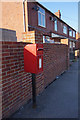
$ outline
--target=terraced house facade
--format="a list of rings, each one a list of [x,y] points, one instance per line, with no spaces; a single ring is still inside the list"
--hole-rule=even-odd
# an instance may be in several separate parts
[[[28,2],[27,6],[28,8],[28,31],[34,30],[38,30],[42,32],[43,34],[43,41],[44,43],[46,38],[47,40],[47,38],[52,40],[54,41],[61,42],[61,39],[69,39],[75,41],[76,37],[76,31],[66,23],[65,22],[61,20],[61,15],[60,10],[54,14],[47,9],[43,6],[40,4],[36,2],[30,3],[32,2]]]
[[[20,41],[36,43],[34,42],[40,42],[38,41],[40,40],[36,40],[36,34],[33,33],[36,31],[38,31],[42,38],[41,43],[46,43],[44,42],[50,43],[48,42],[52,43],[56,42],[57,43],[67,44],[68,45],[70,49],[70,51],[71,55],[74,51],[76,47],[75,45],[76,41],[76,31],[70,26],[65,22],[62,20],[61,19],[61,14],[59,9],[58,12],[54,13],[54,14],[39,3],[35,1],[33,2],[27,2],[27,0],[25,0],[21,2],[3,2],[1,3],[2,7],[2,11],[3,15],[2,14],[2,19],[1,23],[2,23],[0,26],[1,28],[5,28],[9,29],[14,30],[16,31],[17,39],[18,43]],[[33,39],[35,40],[30,41],[28,35],[32,36],[32,40]],[[8,15],[7,13],[8,11]]]
[[[70,57],[72,60],[72,57],[76,48],[75,43],[76,45],[76,31],[66,23],[62,20],[61,19],[61,14],[59,9],[58,12],[54,13],[54,14],[43,6],[37,2],[32,2],[34,3],[28,2],[27,7],[28,11],[27,9],[28,13],[28,31],[36,30],[40,31],[43,35],[43,41],[42,41],[43,43],[48,42],[55,43],[53,42],[58,43],[66,44],[68,45],[70,49],[69,48],[70,52]]]

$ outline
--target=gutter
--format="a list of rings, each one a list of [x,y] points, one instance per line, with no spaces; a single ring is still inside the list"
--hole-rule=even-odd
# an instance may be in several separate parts
[[[26,31],[25,22],[25,13],[24,4],[24,0],[23,2],[23,20],[24,32]]]

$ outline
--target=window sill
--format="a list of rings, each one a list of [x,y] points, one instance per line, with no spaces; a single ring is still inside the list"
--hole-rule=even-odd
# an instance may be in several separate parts
[[[67,33],[62,33],[65,35],[67,35]]]
[[[40,27],[46,28],[46,26],[38,25]]]
[[[53,30],[56,32],[58,32],[58,30]]]

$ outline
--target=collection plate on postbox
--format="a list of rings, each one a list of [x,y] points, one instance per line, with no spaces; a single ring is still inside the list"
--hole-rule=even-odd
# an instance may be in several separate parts
[[[35,73],[35,74],[43,71],[43,44],[27,44],[24,48],[24,71],[27,72],[31,73]]]

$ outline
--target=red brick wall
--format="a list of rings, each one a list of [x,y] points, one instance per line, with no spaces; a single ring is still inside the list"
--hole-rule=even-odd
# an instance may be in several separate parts
[[[76,45],[76,49],[80,49],[80,39],[77,39]]]
[[[60,44],[62,45],[58,44],[44,44],[44,79],[45,87],[56,78],[56,76],[60,75],[61,73],[65,71],[68,67],[68,47],[66,45]]]
[[[2,42],[0,42],[0,120],[1,120],[2,116]]]
[[[3,107],[2,105],[3,113],[3,117],[8,114],[8,115],[13,113],[16,110],[25,102],[31,98],[31,90],[32,92],[31,85],[31,74],[25,73],[24,70],[24,66],[23,53],[23,49],[26,44],[22,43],[12,42],[3,42],[2,51],[2,66],[3,64],[2,73],[2,81],[3,87],[2,85],[3,89],[2,87],[3,93]]]
[[[2,85],[3,83],[2,87],[3,93],[2,97],[3,101],[2,106],[3,114],[3,118],[5,115],[9,115],[16,111],[23,103],[24,103],[29,100],[32,96],[32,86],[31,88],[32,84],[31,75],[30,73],[25,73],[24,70],[24,62],[23,49],[26,44],[26,43],[9,42],[3,42],[2,49],[2,66],[3,64],[2,73]],[[41,91],[42,91],[44,86],[43,81],[43,73],[36,76],[37,78],[37,82],[36,80],[37,86],[37,94]]]
[[[2,112],[3,117],[9,116],[10,115],[20,108],[20,106],[21,106],[25,103],[31,98],[32,98],[32,85],[31,74],[29,73],[25,73],[24,70],[23,49],[26,44],[26,43],[8,42],[2,42],[2,91],[3,89],[2,98],[2,108],[3,114]],[[43,91],[46,86],[52,81],[54,80],[56,76],[63,72],[63,71],[67,69],[68,65],[68,48],[66,45],[48,44],[44,44],[44,71],[40,74],[36,75],[36,84],[37,94],[38,94]]]

